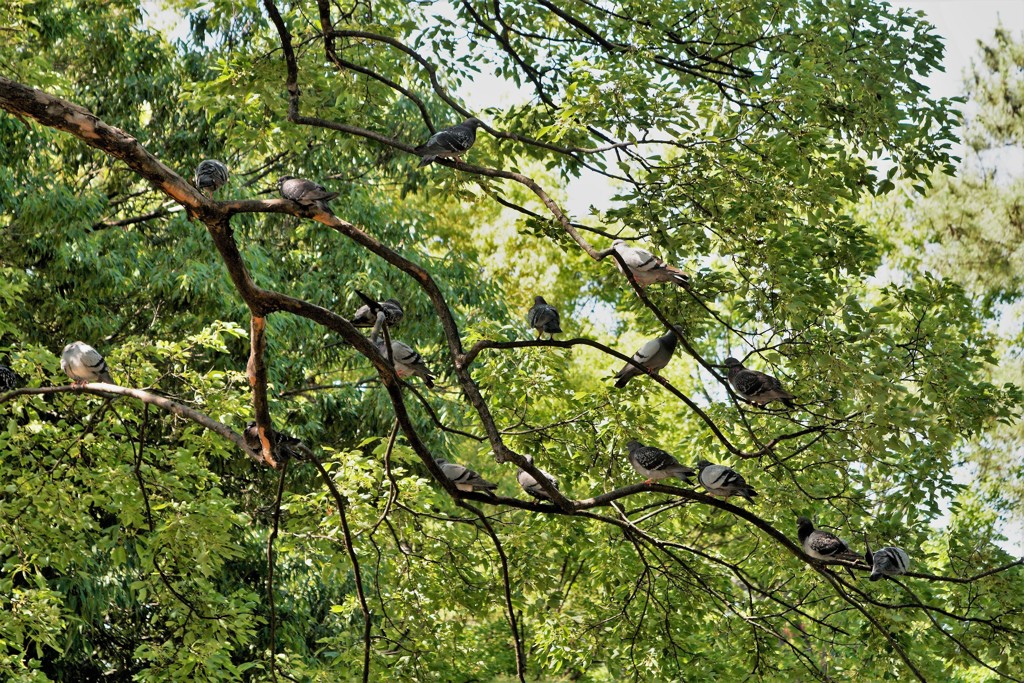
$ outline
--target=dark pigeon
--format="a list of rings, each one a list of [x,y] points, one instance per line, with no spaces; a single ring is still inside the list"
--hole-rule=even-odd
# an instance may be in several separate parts
[[[278,188],[281,195],[284,199],[293,201],[303,206],[315,206],[325,212],[330,212],[327,202],[334,199],[338,196],[338,192],[331,192],[322,186],[310,180],[288,176],[284,176],[278,179]]]
[[[194,182],[195,187],[205,194],[205,190],[210,190],[210,196],[226,184],[228,180],[228,169],[224,163],[212,159],[208,159],[201,162],[198,166],[195,173]]]
[[[696,473],[692,468],[680,464],[672,455],[658,448],[644,445],[635,440],[631,440],[627,443],[630,465],[642,476],[647,477],[645,484],[650,484],[656,480],[674,477],[683,481],[688,484],[692,484],[690,477]]]
[[[555,308],[547,303],[544,298],[540,296],[536,296],[534,305],[528,312],[526,320],[531,327],[537,330],[539,339],[543,333],[548,333],[553,340],[554,334],[561,333],[559,314]]]
[[[761,372],[747,369],[736,359],[731,357],[726,359],[724,363],[728,368],[727,378],[738,395],[748,401],[762,407],[774,401],[781,401],[790,408],[796,407],[792,399],[796,397],[783,390],[780,382],[774,377]]]
[[[313,453],[302,441],[297,438],[275,430],[272,434],[271,441],[271,451],[276,461],[281,462],[288,459],[303,460],[312,460]],[[243,440],[249,448],[257,454],[262,454],[262,444],[260,440],[257,422],[251,421],[243,432]]]
[[[18,378],[16,373],[8,367],[0,365],[0,391],[8,391],[16,389],[18,386]]]
[[[476,129],[482,125],[481,120],[474,118],[470,118],[454,126],[439,131],[430,137],[426,143],[415,148],[414,152],[421,157],[419,167],[426,166],[438,158],[458,157],[469,150],[476,141]]]
[[[805,553],[815,559],[827,561],[841,560],[859,562],[861,557],[849,549],[846,543],[831,533],[815,529],[812,522],[808,518],[798,517],[798,538],[801,543]]]
[[[349,322],[356,327],[372,327],[376,321],[378,311],[383,311],[385,315],[385,322],[389,328],[396,328],[404,316],[404,311],[400,303],[394,299],[389,299],[382,301],[376,301],[358,290],[354,290],[357,295],[364,303],[355,313]]]

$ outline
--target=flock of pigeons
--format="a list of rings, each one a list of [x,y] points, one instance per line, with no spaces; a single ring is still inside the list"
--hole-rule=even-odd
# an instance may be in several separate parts
[[[629,461],[635,471],[646,478],[646,484],[672,477],[693,485],[693,476],[712,497],[741,496],[751,503],[758,494],[733,468],[700,460],[696,470],[681,464],[666,451],[633,440],[627,443]],[[391,360],[399,378],[418,376],[432,389],[434,377],[419,353],[408,345],[380,333],[385,325],[390,331],[399,325],[405,312],[396,299],[377,301],[356,289],[363,304],[349,320],[355,327],[371,327],[370,340],[384,356]],[[691,278],[678,268],[668,264],[647,251],[615,239],[612,246],[618,257],[615,265],[625,274],[624,266],[641,289],[656,283],[670,283],[688,290]],[[745,368],[739,360],[726,358],[727,380],[739,397],[762,408],[775,400],[794,408],[793,395],[784,390],[778,379],[765,373]],[[683,330],[676,326],[667,333],[645,343],[615,376],[615,387],[623,388],[632,378],[646,374],[657,375],[670,361]],[[459,157],[473,146],[481,121],[471,118],[458,125],[439,131],[414,150],[421,158],[421,168],[439,158]],[[60,366],[77,387],[89,382],[113,383],[103,356],[90,345],[78,340],[64,347]],[[860,556],[850,550],[846,543],[831,533],[815,529],[809,518],[798,518],[798,538],[806,554],[821,561],[860,561]],[[339,195],[308,179],[283,176],[277,183],[282,198],[329,212],[328,202]],[[906,573],[910,561],[902,548],[885,547],[874,553],[868,548],[863,558],[872,569],[870,580]],[[434,459],[442,471],[461,491],[493,492],[498,486],[467,467],[438,458]],[[539,337],[561,333],[559,312],[538,295],[525,320]],[[228,182],[228,169],[222,162],[210,159],[199,163],[194,179],[196,189],[212,194]],[[532,474],[520,468],[517,481],[524,491],[537,499],[550,501],[551,497]],[[296,453],[309,452],[295,437],[275,432],[276,446]],[[16,388],[18,379],[11,369],[0,365],[0,391]],[[250,448],[260,449],[255,423],[250,423],[243,435]],[[558,480],[546,471],[537,469],[557,490]]]

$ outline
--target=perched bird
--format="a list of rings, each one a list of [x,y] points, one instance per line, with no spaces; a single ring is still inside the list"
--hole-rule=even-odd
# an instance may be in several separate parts
[[[434,376],[419,353],[409,346],[399,340],[391,340],[391,355],[398,378],[404,378],[411,376],[419,376],[428,388],[434,388]],[[388,355],[383,337],[374,343],[386,359]]]
[[[560,325],[560,318],[556,309],[552,306],[548,304],[542,296],[536,296],[534,304],[527,314],[526,320],[531,327],[537,330],[539,339],[543,333],[549,333],[553,339],[554,334],[562,332]]]
[[[284,199],[293,201],[303,206],[315,206],[326,213],[330,211],[327,202],[338,197],[338,192],[330,192],[320,185],[310,180],[288,176],[284,176],[278,179],[278,188],[281,195]]]
[[[62,352],[61,363],[61,368],[73,381],[74,386],[81,386],[87,383],[96,382],[113,383],[103,356],[92,347],[82,341],[76,341],[66,346]]]
[[[551,500],[551,496],[540,485],[533,475],[520,468],[517,477],[518,482],[525,492],[534,497],[541,500]],[[554,476],[547,472],[538,468],[538,471],[547,478],[556,489],[558,488],[558,481]],[[533,463],[533,457],[525,454],[524,458],[531,464]]]
[[[802,545],[804,552],[813,558],[826,561],[843,560],[856,562],[861,559],[859,555],[849,550],[847,544],[836,536],[830,533],[815,529],[812,522],[808,518],[798,517],[798,538]]]
[[[710,495],[725,499],[734,495],[739,495],[752,502],[757,493],[752,487],[748,485],[742,476],[729,467],[721,465],[714,464],[702,459],[698,461],[698,480]]]
[[[680,326],[674,326],[675,332],[671,331],[662,336],[647,342],[633,355],[632,359],[652,374],[657,375],[659,370],[665,367],[669,362],[678,342],[677,334],[682,334]],[[622,388],[634,377],[644,374],[644,371],[628,362],[615,376],[615,387]]]
[[[904,574],[909,567],[910,559],[908,555],[901,547],[884,547],[873,553],[868,545],[865,554],[865,560],[872,569],[868,580],[877,581],[886,576],[894,576]],[[867,538],[865,542],[867,547]]]
[[[430,137],[427,142],[415,148],[414,152],[421,157],[419,167],[426,166],[439,157],[458,157],[469,150],[476,141],[476,129],[484,124],[477,118],[470,118],[459,124],[439,131]]]
[[[196,188],[205,194],[204,190],[209,189],[211,195],[226,184],[228,180],[228,169],[225,164],[219,161],[211,159],[201,161],[196,170],[194,180],[194,184]]]
[[[737,394],[744,399],[762,407],[774,401],[781,401],[790,408],[796,407],[793,401],[794,395],[784,391],[778,379],[762,372],[747,369],[736,359],[731,357],[726,359],[724,363],[728,368],[728,373],[727,377]]]
[[[656,480],[672,477],[679,479],[688,484],[693,484],[689,478],[696,473],[692,468],[682,465],[671,455],[665,451],[651,446],[645,446],[634,439],[627,443],[630,463],[636,472],[643,476],[647,477],[646,484],[650,484]]]
[[[625,263],[638,285],[643,288],[651,284],[663,282],[670,282],[678,286],[689,289],[690,283],[690,277],[677,267],[669,265],[646,250],[630,246],[623,240],[613,240],[612,246]],[[621,272],[625,273],[618,259],[614,259],[617,267]]]
[[[357,309],[350,322],[354,327],[372,327],[376,320],[377,311],[383,311],[385,315],[385,322],[389,328],[395,328],[400,322],[404,316],[404,311],[400,303],[394,299],[389,299],[382,301],[376,301],[358,290],[354,290],[358,297],[364,301],[364,305]]]
[[[302,441],[295,437],[275,430],[272,434],[271,441],[271,450],[276,460],[281,461],[293,458],[297,460],[307,460],[312,459],[313,453]],[[257,453],[262,453],[262,444],[259,437],[258,427],[256,421],[250,421],[243,433],[243,440],[250,449]]]
[[[17,388],[18,384],[18,378],[15,372],[8,367],[0,365],[0,391],[8,391]]]
[[[478,491],[491,492],[499,486],[486,480],[476,472],[464,466],[439,458],[434,458],[435,462],[440,468],[445,476],[461,491]]]

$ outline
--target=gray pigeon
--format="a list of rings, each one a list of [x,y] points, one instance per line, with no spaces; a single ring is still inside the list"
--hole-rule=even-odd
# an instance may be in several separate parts
[[[18,378],[15,372],[8,367],[0,365],[0,391],[9,391],[18,387]]]
[[[455,484],[458,490],[467,492],[478,491],[491,492],[499,486],[486,480],[476,472],[464,466],[439,458],[434,458],[435,462],[449,480]]]
[[[904,574],[909,567],[910,561],[908,554],[901,548],[888,546],[880,549],[873,553],[868,546],[865,555],[865,560],[872,568],[869,580],[877,581],[886,576],[894,576]]]
[[[299,439],[284,433],[272,430],[271,447],[274,458],[280,462],[289,459],[304,460],[312,460],[313,452]],[[262,444],[259,437],[258,427],[256,421],[250,421],[243,433],[243,440],[250,449],[257,453],[262,453]]]
[[[434,377],[419,353],[401,341],[391,339],[391,354],[398,377],[403,379],[410,376],[420,376],[428,388],[434,388]],[[388,356],[383,337],[374,342],[380,352],[386,359]]]
[[[281,195],[284,199],[293,201],[303,206],[315,206],[326,213],[330,211],[327,202],[338,197],[338,192],[330,192],[320,185],[310,180],[288,176],[284,176],[278,179],[278,188]]]
[[[861,559],[859,555],[849,550],[847,544],[836,536],[830,533],[815,529],[812,522],[808,518],[798,517],[798,538],[801,543],[805,553],[815,559],[827,561],[841,560],[857,562]]]
[[[61,369],[72,379],[75,386],[81,386],[87,383],[96,382],[113,383],[103,356],[92,347],[82,341],[76,341],[66,346],[62,352],[61,363]]]
[[[541,500],[551,500],[550,494],[543,489],[534,476],[520,468],[517,477],[518,482],[525,492],[534,497]],[[551,474],[543,470],[538,468],[538,471],[547,478],[556,489],[558,488],[558,480]],[[531,464],[533,463],[533,457],[525,454],[524,458]]]
[[[728,368],[727,378],[738,395],[748,401],[762,407],[774,401],[781,401],[790,408],[796,407],[793,401],[794,395],[783,390],[780,382],[774,377],[761,372],[747,369],[736,359],[731,357],[726,359],[724,363]]]
[[[688,289],[690,285],[690,277],[677,267],[669,265],[646,250],[630,246],[623,240],[613,240],[612,247],[621,257],[632,274],[638,285],[642,288],[654,283],[669,282],[681,287]],[[613,259],[618,269],[624,273],[622,266],[617,259]]]
[[[660,449],[650,446],[645,446],[634,439],[626,443],[629,450],[629,460],[634,470],[642,476],[647,477],[646,484],[650,484],[654,481],[671,477],[679,479],[688,484],[693,484],[689,478],[696,473],[692,468],[682,465],[670,454]]]
[[[389,328],[395,328],[400,322],[404,316],[404,311],[400,303],[394,299],[389,299],[382,301],[376,301],[358,290],[354,290],[359,298],[364,301],[364,305],[357,309],[349,322],[356,327],[372,327],[376,321],[377,311],[383,311],[385,315],[385,322]]]
[[[212,159],[208,159],[201,162],[198,166],[195,173],[194,182],[195,187],[205,194],[204,190],[209,189],[211,195],[226,184],[228,180],[228,169],[224,163]]]
[[[648,370],[652,374],[657,375],[659,370],[665,367],[669,362],[678,342],[677,334],[671,331],[662,336],[647,342],[633,355],[632,359]],[[615,375],[615,387],[622,388],[634,377],[644,374],[642,370],[628,363]],[[681,334],[680,326],[674,326],[677,333]]]
[[[753,503],[753,497],[758,495],[754,489],[746,483],[743,477],[729,467],[721,465],[714,464],[702,459],[698,461],[698,480],[710,495],[726,499],[733,495],[739,495]]]
[[[415,148],[414,152],[421,157],[419,167],[426,166],[439,157],[447,158],[452,157],[458,158],[472,147],[476,139],[476,129],[484,124],[476,118],[470,118],[454,126],[439,131],[430,137],[426,143]]]
[[[553,340],[554,334],[562,332],[560,325],[560,318],[556,309],[552,306],[548,304],[542,296],[536,296],[534,305],[529,311],[526,318],[528,324],[538,332],[538,340],[544,332],[549,334]]]

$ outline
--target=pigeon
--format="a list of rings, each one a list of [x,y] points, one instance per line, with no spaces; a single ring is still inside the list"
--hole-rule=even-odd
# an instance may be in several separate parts
[[[383,311],[385,315],[385,322],[390,329],[397,326],[404,316],[404,311],[400,303],[393,298],[378,302],[358,290],[354,291],[364,303],[355,313],[349,322],[356,327],[372,327],[376,320],[377,311]]]
[[[741,362],[731,357],[726,359],[724,363],[728,370],[727,378],[738,395],[744,399],[762,407],[776,400],[781,401],[790,408],[794,408],[793,395],[783,390],[780,382],[774,377],[761,372],[744,368]]]
[[[652,374],[657,375],[659,370],[665,367],[669,362],[678,342],[677,333],[681,335],[681,330],[680,326],[674,326],[675,332],[671,331],[662,336],[647,342],[633,355],[632,359],[648,370]],[[634,377],[644,374],[644,371],[628,362],[615,376],[615,388],[623,388]]]
[[[18,378],[15,372],[8,367],[0,365],[0,391],[9,391],[17,388],[18,384]]]
[[[293,458],[297,460],[311,460],[313,456],[312,451],[299,439],[284,433],[272,430],[271,445],[272,453],[277,460],[281,461]],[[250,449],[257,453],[262,453],[262,444],[259,437],[258,427],[256,421],[250,421],[243,433],[243,440]]]
[[[619,255],[630,271],[634,279],[642,289],[651,284],[663,282],[669,282],[689,290],[690,282],[690,277],[677,267],[669,265],[646,250],[629,246],[623,239],[613,241],[612,247]],[[617,267],[621,272],[625,273],[618,259],[614,259]]]
[[[537,330],[539,339],[543,333],[549,333],[553,339],[554,334],[562,332],[560,325],[560,318],[556,309],[552,306],[548,304],[542,296],[536,296],[534,304],[527,314],[526,320],[531,327]]]
[[[315,206],[326,213],[330,211],[327,202],[334,199],[338,196],[338,192],[329,192],[322,186],[310,180],[288,176],[284,176],[278,179],[278,188],[281,195],[284,199],[293,201],[303,206]]]
[[[908,554],[901,548],[888,546],[880,549],[873,553],[868,546],[864,556],[868,565],[872,567],[869,580],[877,581],[886,576],[894,576],[904,574],[908,569],[910,562]]]
[[[733,495],[739,495],[752,502],[757,493],[753,488],[747,484],[742,476],[729,467],[721,465],[714,464],[702,459],[698,461],[698,481],[710,495],[726,499]]]
[[[534,497],[541,500],[551,500],[551,496],[538,482],[533,475],[520,468],[517,477],[518,482],[525,492]],[[558,480],[551,474],[541,469],[537,468],[540,473],[545,476],[556,489],[558,488]],[[533,463],[533,457],[525,454],[524,458],[531,464]]]
[[[208,188],[211,195],[226,184],[228,180],[228,169],[224,163],[212,159],[208,159],[201,162],[198,166],[195,173],[194,182],[194,186],[202,192]]]
[[[434,458],[435,462],[449,480],[455,484],[458,490],[468,492],[477,491],[492,492],[498,485],[485,480],[476,472],[464,466],[439,458]]]
[[[856,562],[861,559],[859,555],[849,550],[847,544],[836,536],[830,533],[815,529],[811,521],[804,517],[798,517],[798,538],[801,543],[805,553],[815,559],[828,561],[843,560]]]
[[[413,152],[422,157],[418,167],[426,166],[439,157],[458,157],[469,150],[476,141],[476,129],[484,124],[477,118],[470,118],[454,126],[439,131],[430,137],[426,143],[415,148]]]
[[[629,450],[629,460],[634,470],[642,476],[647,477],[646,484],[651,484],[653,481],[673,477],[681,480],[688,484],[693,484],[689,478],[696,473],[692,468],[682,465],[670,454],[655,447],[645,446],[634,439],[626,443]]]
[[[398,377],[403,379],[410,376],[420,376],[428,388],[434,388],[434,376],[426,365],[421,355],[411,347],[400,341],[391,339],[391,354]],[[383,337],[374,341],[379,351],[386,359],[388,356]]]
[[[112,384],[113,381],[108,371],[107,365],[102,355],[92,347],[82,341],[76,341],[66,346],[62,352],[61,363],[61,368],[73,381],[73,386],[80,386],[92,382],[102,382]]]

